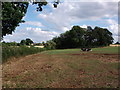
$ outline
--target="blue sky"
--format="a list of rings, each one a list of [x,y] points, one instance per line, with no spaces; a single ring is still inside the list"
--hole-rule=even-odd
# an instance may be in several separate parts
[[[22,19],[26,21],[25,23],[21,23],[19,27],[17,27],[15,31],[12,35],[8,35],[4,37],[3,41],[9,42],[13,42],[14,41],[19,42],[24,39],[29,38],[38,43],[40,42],[49,40],[56,36],[59,36],[59,34],[69,30],[71,29],[73,25],[78,25],[84,28],[85,28],[88,26],[92,26],[93,29],[96,26],[106,28],[112,32],[113,34],[114,40],[115,38],[114,42],[118,41],[119,36],[120,36],[118,32],[118,2],[116,2],[113,0],[110,1],[112,2],[104,2],[103,0],[98,2],[76,2],[71,2],[67,0],[68,1],[64,0],[67,2],[63,2],[59,4],[57,8],[53,8],[52,2],[51,4],[49,1],[48,5],[43,7],[43,11],[41,12],[37,12],[36,9],[36,5],[29,5],[27,12],[24,18]]]

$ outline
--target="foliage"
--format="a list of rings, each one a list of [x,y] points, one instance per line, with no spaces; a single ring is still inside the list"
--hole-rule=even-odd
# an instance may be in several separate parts
[[[11,46],[3,45],[2,48],[2,62],[4,63],[5,62],[12,57],[18,57],[27,55],[31,54],[34,54],[45,50],[45,48],[41,48],[31,47],[30,48],[25,46]]]
[[[19,46],[19,43],[13,42],[2,42],[2,46]]]
[[[112,34],[109,30],[98,27],[95,27],[93,31],[93,44],[95,44],[97,46],[107,46],[112,43],[113,43],[113,39]]]
[[[55,37],[51,40],[56,43],[56,46],[55,47],[59,49],[70,48],[77,48],[81,47],[79,48],[86,47],[91,47],[89,48],[93,47],[106,46],[107,46],[113,42],[113,40],[112,33],[108,30],[103,28],[97,27],[96,26],[93,30],[89,25],[87,28],[87,29],[79,27],[80,26],[73,26],[71,30],[70,31],[66,31],[65,33],[60,34],[60,36],[59,37]]]
[[[26,45],[29,45],[33,43],[33,41],[31,39],[27,38],[26,41]]]
[[[116,42],[115,44],[120,44],[120,42]]]
[[[20,44],[23,45],[29,45],[33,43],[34,42],[30,39],[28,38],[25,40],[21,40]]]
[[[15,29],[18,25],[19,27],[19,23],[24,22],[22,19],[25,15],[27,11],[28,5],[28,3],[26,2],[2,2],[2,37],[7,35],[8,34],[12,34],[12,33]]]
[[[39,6],[35,9],[38,11],[42,11],[42,6],[47,5],[47,1],[45,0],[41,0],[41,2],[33,2],[33,4],[37,4]]]
[[[56,47],[55,48],[56,44],[56,43],[51,40],[48,41],[44,44],[45,48],[49,50],[50,49],[55,49]]]
[[[21,23],[26,22],[23,20],[22,19],[25,15],[27,11],[27,9],[29,5],[29,3],[27,2],[2,2],[2,37],[1,35],[0,40],[2,40],[4,35],[5,36],[8,34],[12,34],[12,32],[14,32],[16,27],[20,25],[18,24]],[[38,11],[42,11],[42,6],[47,5],[47,1],[46,0],[42,0],[38,2],[34,1],[36,2],[33,2],[33,6],[35,4],[39,7],[36,7],[37,12]],[[55,3],[53,4],[56,9],[57,5],[58,3],[59,5],[59,0],[55,1],[57,2],[53,2]]]
[[[26,40],[21,40],[20,44],[22,45],[26,45]]]

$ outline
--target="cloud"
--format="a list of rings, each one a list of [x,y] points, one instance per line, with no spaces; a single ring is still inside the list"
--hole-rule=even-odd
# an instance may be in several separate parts
[[[111,18],[119,16],[118,15],[118,3],[116,2],[102,2],[101,0],[96,2],[93,0],[94,2],[76,2],[72,0],[72,2],[68,0],[68,2],[65,0],[67,2],[60,3],[57,8],[53,8],[53,7],[52,3],[49,3],[46,9],[45,7],[43,11],[39,13],[37,11],[36,15],[38,15],[37,18],[39,20],[35,21],[36,19],[34,16],[35,20],[34,21],[30,20],[31,21],[26,21],[24,24],[31,27],[21,28],[23,29],[18,28],[15,33],[14,32],[12,36],[10,35],[9,35],[5,37],[4,36],[4,40],[9,41],[14,41],[12,40],[19,42],[21,41],[21,39],[31,38],[33,41],[38,42],[49,40],[53,38],[55,36],[59,35],[59,34],[69,30],[73,27],[72,26],[77,24],[78,25],[84,28],[88,27],[86,23],[89,22],[90,24],[88,25],[93,26],[97,23],[91,24],[92,21],[101,22],[102,19],[103,21],[103,22],[107,23],[108,26],[104,26],[106,27],[114,34],[114,38],[117,39],[118,34],[118,29],[117,25],[118,25],[116,21]],[[34,28],[31,26],[35,26],[39,28]],[[27,19],[29,15],[26,17],[23,18],[26,19]],[[45,29],[48,31],[43,31],[43,29]],[[40,22],[37,21],[40,20]],[[115,0],[110,0],[113,1]],[[30,16],[29,18],[31,18]],[[105,18],[107,19],[104,19]]]
[[[104,21],[107,23],[108,23],[108,27],[107,27],[109,31],[110,29],[110,32],[112,32],[114,40],[114,42],[120,41],[120,34],[119,30],[120,26],[116,20],[112,19],[108,19]]]
[[[79,27],[86,28],[87,28],[87,25],[83,24],[85,25],[83,25]]]
[[[27,21],[24,23],[23,24],[35,26],[42,27],[44,25],[40,22],[36,21]]]
[[[9,42],[13,42],[14,41],[19,42],[24,39],[29,38],[33,40],[35,42],[40,42],[49,40],[53,38],[54,37],[59,35],[59,33],[53,31],[53,32],[46,31],[42,31],[41,28],[37,28],[27,27],[22,29],[16,30],[16,32],[11,35],[8,35],[4,37],[4,41]]]
[[[114,43],[119,42],[120,42],[120,37],[119,36],[115,36],[114,34],[113,39],[114,37]]]
[[[112,35],[120,36],[120,33],[118,33],[118,29],[120,28],[120,25],[117,23],[118,22],[112,19],[108,19],[108,20],[105,21],[109,24],[108,29],[114,34]]]
[[[47,22],[47,25],[49,25],[53,27],[54,27],[53,31],[63,32],[65,31],[65,27],[69,27],[74,23],[78,23],[78,24],[83,21],[98,21],[103,18],[105,18],[117,16],[118,12],[117,14],[118,8],[118,3],[116,2],[76,2],[78,3],[74,2],[67,3],[63,2],[65,3],[60,3],[57,8],[58,9],[52,9],[52,12],[44,13],[43,11],[43,13],[38,15],[39,18],[45,20],[43,21]]]
[[[108,24],[117,24],[117,21],[116,21],[112,19],[108,19],[106,20]]]
[[[46,13],[48,12],[41,14],[39,14],[38,17],[43,19],[44,20],[50,25],[54,27],[55,28],[51,29],[57,32],[60,32],[61,33],[71,29],[71,25],[72,27],[74,23],[77,23],[79,26],[79,23],[85,21],[83,22],[88,21],[90,22],[95,21],[102,22],[104,21],[103,18],[108,18],[106,22],[107,25],[108,23],[108,26],[105,26],[113,33],[113,37],[115,37],[116,38],[118,34],[118,25],[116,21],[110,18],[117,17],[118,15],[118,3],[116,2],[76,2],[78,3],[74,2],[66,3],[68,2],[64,3],[61,3],[62,4],[58,5],[58,8],[57,9],[53,9],[51,13]],[[87,26],[86,22],[85,24],[84,22],[83,25],[80,25],[81,27],[86,28]]]

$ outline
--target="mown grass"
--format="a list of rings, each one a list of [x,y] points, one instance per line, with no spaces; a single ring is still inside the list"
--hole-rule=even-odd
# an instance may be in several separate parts
[[[115,54],[120,53],[119,51],[120,47],[109,47],[111,46],[107,47],[95,48],[92,48],[92,52],[89,53],[108,53]],[[80,53],[81,51],[81,49],[79,48],[77,49],[64,49],[52,50],[46,51],[42,53],[51,54],[65,54],[76,53]],[[86,53],[85,51],[84,53]]]
[[[93,52],[98,53],[96,52],[101,53],[108,53],[115,54],[119,53],[120,55],[119,49],[120,51],[120,47],[112,47],[108,46],[110,47],[97,48],[95,48],[94,47]]]
[[[66,54],[73,53],[77,53],[81,51],[80,49],[59,49],[55,50],[50,50],[42,52],[42,53],[47,54]]]
[[[3,46],[2,49],[2,63],[6,62],[7,60],[13,57],[17,57],[16,58],[21,56],[25,56],[31,54],[33,54],[46,50],[43,48],[29,47],[31,48],[24,46],[17,47],[15,46]]]
[[[53,88],[114,88],[118,87],[118,75],[119,63],[114,60],[117,60],[116,53],[117,55],[117,48],[119,47],[106,47],[104,48],[94,48],[92,52],[83,52],[79,50],[81,49],[69,49],[57,50],[53,50],[45,51],[36,55],[31,55],[31,56],[20,59],[16,62],[7,63],[3,65],[3,77],[4,75],[3,82],[3,87],[7,88],[48,88],[46,87]],[[108,53],[108,56],[104,55],[104,53]],[[114,53],[116,55],[111,55]],[[17,67],[17,69],[15,68],[13,67]],[[112,61],[113,59],[113,62],[109,62]],[[97,54],[100,53],[102,54]],[[23,65],[22,67],[20,66]]]

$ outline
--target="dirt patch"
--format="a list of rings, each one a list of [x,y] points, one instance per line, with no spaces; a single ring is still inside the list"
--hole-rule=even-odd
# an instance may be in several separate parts
[[[48,64],[46,64],[41,67],[41,71],[46,72],[50,72],[52,70],[52,66]]]
[[[85,52],[87,53],[82,53],[70,54],[66,54],[69,55],[76,56],[80,57],[78,56],[82,57],[81,56],[85,58],[83,59],[89,59],[87,58],[92,59],[100,60],[106,62],[120,62],[118,58],[120,55],[120,54],[115,54],[101,53],[89,53]]]
[[[114,54],[102,53],[80,53],[78,54],[66,54],[69,55],[113,55],[117,56],[120,55],[120,54]]]
[[[120,54],[103,54],[106,55],[113,55],[117,56],[120,55]]]

